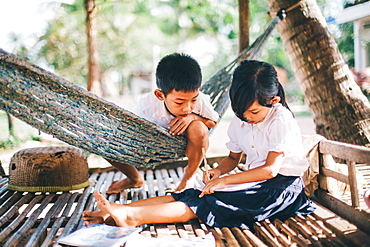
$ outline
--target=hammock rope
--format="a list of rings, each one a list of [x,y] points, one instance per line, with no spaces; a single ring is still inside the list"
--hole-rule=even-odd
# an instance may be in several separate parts
[[[64,79],[29,62],[5,51],[0,48],[0,109],[5,111],[37,129],[71,145],[103,157],[139,167],[146,167],[151,168],[162,163],[174,161],[185,156],[186,138],[182,136],[171,136],[166,129],[137,116],[111,102],[107,101]],[[220,70],[203,84],[201,90],[205,93],[210,95],[212,104],[221,117],[229,105],[230,101],[228,93],[231,81],[231,70],[241,58],[255,59],[260,55],[264,44],[274,28],[279,23],[280,19],[277,15],[270,23],[262,35],[248,48],[229,64]]]

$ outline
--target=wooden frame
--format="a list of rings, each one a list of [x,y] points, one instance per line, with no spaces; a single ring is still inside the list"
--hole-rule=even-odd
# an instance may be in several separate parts
[[[366,232],[370,232],[370,215],[365,208],[365,204],[360,207],[360,201],[359,191],[356,173],[356,164],[364,164],[369,165],[370,161],[370,148],[328,140],[322,140],[319,144],[320,172],[319,177],[319,189],[315,192],[318,202],[342,217],[350,221]],[[328,179],[329,177],[333,178],[350,186],[350,190],[351,204],[349,205],[342,200],[335,197],[329,193]],[[348,168],[348,173],[346,174],[331,169],[327,161],[327,155],[330,155],[340,160],[341,162],[343,159]]]

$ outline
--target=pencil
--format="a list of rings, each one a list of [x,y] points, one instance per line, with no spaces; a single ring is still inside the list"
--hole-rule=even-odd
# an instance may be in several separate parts
[[[205,171],[208,179],[211,179],[209,177],[208,166],[207,162],[206,157],[205,149],[203,148],[202,147],[203,161],[204,161]]]

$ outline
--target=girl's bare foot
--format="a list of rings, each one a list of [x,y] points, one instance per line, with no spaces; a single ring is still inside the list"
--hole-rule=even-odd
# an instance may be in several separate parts
[[[115,222],[117,226],[124,227],[136,227],[138,223],[134,220],[128,217],[128,213],[129,207],[125,205],[122,205],[110,202],[99,192],[97,190],[94,195],[97,202],[97,205],[100,210],[111,217]]]
[[[128,178],[125,178],[125,179],[118,181],[113,181],[112,183],[106,192],[106,194],[113,194],[118,193],[128,188],[139,188],[143,186],[144,182],[145,181],[141,178],[136,181],[134,181]]]
[[[103,224],[109,216],[110,215],[105,212],[101,211],[84,211],[82,215],[82,220],[83,218],[84,223],[86,226],[94,223],[99,224]]]

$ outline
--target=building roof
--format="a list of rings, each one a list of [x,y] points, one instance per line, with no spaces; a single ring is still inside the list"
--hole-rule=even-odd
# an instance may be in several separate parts
[[[339,24],[340,24],[357,20],[365,17],[370,16],[370,1],[366,1],[368,2],[361,3],[344,9],[342,13],[338,15],[338,16],[336,19],[336,23]]]

